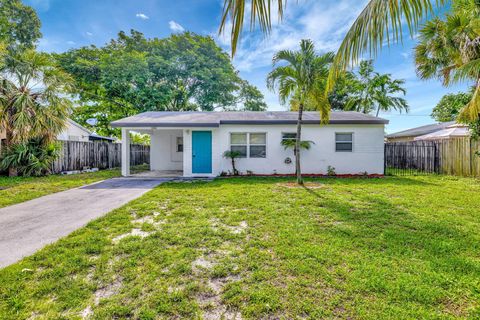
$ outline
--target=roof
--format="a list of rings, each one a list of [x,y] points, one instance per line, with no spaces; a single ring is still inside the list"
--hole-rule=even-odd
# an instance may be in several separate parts
[[[415,141],[424,140],[437,140],[453,138],[460,137],[466,137],[470,135],[469,129],[468,126],[464,125],[451,125],[446,128],[441,130],[440,130],[424,135],[418,136],[414,138]]]
[[[89,135],[93,134],[92,133],[90,130],[79,124],[73,120],[69,118],[67,118],[67,123],[68,121],[71,125],[75,126],[80,129],[84,131]]]
[[[434,124],[426,125],[405,130],[387,135],[386,137],[389,138],[412,137],[420,136],[423,135],[435,132],[446,128],[451,125],[455,124],[455,121],[452,121],[448,122],[436,123]]]
[[[147,112],[112,122],[112,127],[212,127],[217,127],[222,124],[265,124],[269,125],[280,124],[297,124],[298,112],[293,112],[271,111],[269,112]],[[331,112],[329,123],[332,124],[387,124],[388,120],[357,112]],[[302,124],[320,124],[320,116],[319,112],[304,112]]]

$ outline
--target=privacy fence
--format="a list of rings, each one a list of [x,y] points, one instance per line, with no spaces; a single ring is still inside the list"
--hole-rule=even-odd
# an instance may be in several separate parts
[[[121,144],[104,142],[88,142],[66,141],[62,141],[63,146],[61,154],[59,158],[53,163],[53,173],[59,173],[65,171],[81,170],[87,167],[103,169],[113,168],[121,166]],[[140,165],[146,163],[148,164],[150,159],[150,147],[142,145],[131,145],[130,152],[130,165]]]
[[[480,177],[480,141],[466,138],[459,138],[430,141],[393,142],[385,144],[385,174],[405,175],[412,174],[445,174],[461,176],[471,176]]]

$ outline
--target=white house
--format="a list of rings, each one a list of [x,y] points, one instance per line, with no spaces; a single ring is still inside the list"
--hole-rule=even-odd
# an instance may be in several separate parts
[[[238,150],[244,155],[236,161],[237,169],[243,173],[250,172],[254,174],[291,174],[295,172],[294,155],[291,149],[285,150],[281,143],[282,139],[295,139],[297,112],[147,112],[113,122],[112,127],[122,128],[122,175],[130,176],[129,161],[130,150],[129,131],[151,134],[150,171],[173,172],[186,177],[217,176],[224,172],[232,171],[231,161],[222,157],[225,150]],[[320,124],[319,112],[305,112],[302,129],[302,140],[308,140],[313,142],[311,149],[302,151],[302,172],[306,174],[326,174],[329,167],[335,168],[336,174],[384,174],[384,127],[388,120],[356,112],[332,112],[328,124]]]

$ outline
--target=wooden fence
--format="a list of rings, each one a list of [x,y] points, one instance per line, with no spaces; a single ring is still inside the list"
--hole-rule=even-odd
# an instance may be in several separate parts
[[[480,177],[480,157],[477,152],[480,152],[480,141],[471,139],[467,137],[430,141],[393,142],[385,144],[385,167],[386,173],[400,174],[423,173],[435,173],[462,176],[469,176]]]
[[[53,163],[53,172],[58,173],[65,171],[81,170],[86,167],[103,169],[121,167],[121,144],[104,142],[88,142],[66,141],[62,141],[63,147],[60,157]],[[148,164],[150,159],[150,147],[142,145],[131,145],[130,150],[130,165],[140,165],[146,163]]]

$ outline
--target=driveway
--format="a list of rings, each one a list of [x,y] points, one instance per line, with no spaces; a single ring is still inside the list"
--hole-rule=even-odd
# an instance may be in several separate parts
[[[168,178],[150,179],[116,178],[49,195],[11,206],[0,209],[0,268],[7,266],[34,252],[85,225],[90,221],[103,215],[137,198],[161,183],[172,180]]]

